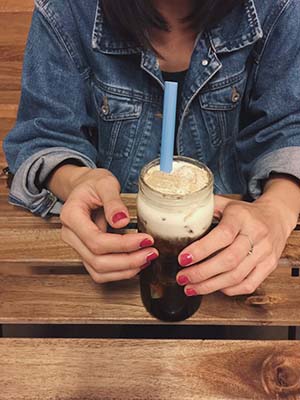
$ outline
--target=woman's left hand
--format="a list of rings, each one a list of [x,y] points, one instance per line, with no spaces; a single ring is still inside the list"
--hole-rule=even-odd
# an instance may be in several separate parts
[[[183,269],[177,274],[177,281],[181,286],[185,285],[185,293],[189,296],[208,294],[219,290],[229,296],[253,293],[269,274],[276,268],[288,238],[293,228],[287,220],[280,204],[265,202],[262,198],[252,203],[232,200],[219,196],[215,196],[215,216],[222,216],[219,225],[204,237],[185,248],[179,255],[178,260]]]

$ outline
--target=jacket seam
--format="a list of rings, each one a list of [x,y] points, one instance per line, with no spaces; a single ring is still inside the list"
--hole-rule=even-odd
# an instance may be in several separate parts
[[[55,35],[58,41],[62,46],[74,65],[80,76],[85,80],[86,76],[89,76],[90,71],[88,67],[80,69],[80,67],[72,54],[73,52],[74,56],[76,52],[71,44],[67,39],[67,35],[61,31],[60,26],[56,20],[54,12],[48,7],[48,9],[45,8],[46,4],[50,4],[45,0],[43,1],[39,0],[35,0],[35,4],[37,9],[49,26]]]
[[[273,21],[267,21],[267,25],[269,25],[269,28],[264,38],[261,39],[263,44],[261,49],[259,53],[258,53],[255,61],[256,63],[256,70],[254,76],[254,86],[257,81],[257,79],[259,72],[260,67],[263,56],[264,56],[265,50],[280,19],[283,16],[291,2],[290,0],[282,0],[280,3],[280,8],[279,12],[275,15]],[[269,19],[268,16],[267,19]]]

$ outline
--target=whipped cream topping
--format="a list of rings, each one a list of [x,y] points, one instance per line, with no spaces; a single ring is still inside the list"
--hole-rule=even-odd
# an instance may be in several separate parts
[[[171,173],[160,172],[159,165],[152,168],[144,175],[144,180],[151,188],[164,194],[175,195],[184,195],[193,193],[200,190],[208,185],[209,181],[209,176],[206,170],[197,166],[180,161],[173,161],[173,169]]]

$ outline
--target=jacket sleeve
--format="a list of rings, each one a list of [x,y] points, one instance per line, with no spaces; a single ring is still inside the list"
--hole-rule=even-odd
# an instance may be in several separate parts
[[[256,60],[256,67],[253,78],[254,82],[250,92],[248,105],[244,113],[244,118],[237,142],[237,147],[243,174],[248,184],[248,191],[253,198],[257,198],[262,192],[262,181],[267,180],[272,172],[283,173],[300,178],[300,39],[300,5],[298,1],[290,0],[281,12],[273,21],[268,23],[268,30],[265,31]]]
[[[16,124],[4,140],[3,148],[7,159],[10,171],[15,175],[13,181],[9,197],[9,201],[13,204],[24,207],[38,215],[45,216],[52,210],[58,210],[57,203],[58,199],[43,186],[44,181],[52,170],[67,159],[80,165],[84,165],[92,168],[96,167],[97,155],[96,149],[92,142],[90,132],[96,125],[95,121],[90,114],[91,109],[88,86],[88,70],[79,70],[74,60],[70,49],[63,36],[49,22],[39,10],[35,9],[26,48],[23,68],[21,97]]]

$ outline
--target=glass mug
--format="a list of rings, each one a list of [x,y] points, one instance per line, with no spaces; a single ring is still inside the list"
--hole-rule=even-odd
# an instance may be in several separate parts
[[[184,287],[177,285],[176,276],[182,267],[178,264],[178,255],[184,248],[207,233],[211,227],[214,208],[213,183],[213,173],[202,163],[190,158],[181,156],[174,156],[174,163],[180,163],[187,166],[191,164],[207,172],[207,184],[198,190],[187,194],[166,194],[149,186],[145,180],[145,176],[149,170],[159,166],[160,160],[156,159],[148,164],[142,169],[139,180],[139,190],[137,198],[137,216],[139,232],[148,233],[154,238],[154,246],[159,252],[159,257],[151,263],[151,265],[140,272],[140,283],[141,297],[144,305],[148,312],[158,319],[165,321],[178,321],[186,319],[195,313],[201,304],[201,296],[188,297],[184,292]]]

